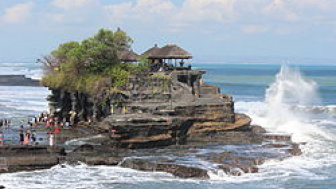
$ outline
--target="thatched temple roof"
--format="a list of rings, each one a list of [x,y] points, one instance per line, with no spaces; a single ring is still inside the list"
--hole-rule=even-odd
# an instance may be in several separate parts
[[[140,56],[133,51],[131,50],[122,50],[124,51],[119,51],[118,54],[119,59],[124,62],[136,62],[139,57]]]
[[[151,48],[142,54],[143,55],[148,56],[148,58],[153,59],[191,59],[192,57],[192,55],[188,52],[180,47],[174,44],[169,44],[161,48],[155,46]]]
[[[158,50],[160,49],[157,45],[156,43],[154,46],[155,47],[153,47],[149,49],[143,53],[142,52],[142,56],[145,56],[149,58],[153,55],[155,55]]]

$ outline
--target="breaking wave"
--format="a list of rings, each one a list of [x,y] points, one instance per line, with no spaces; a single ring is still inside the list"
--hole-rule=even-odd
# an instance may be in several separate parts
[[[270,85],[265,94],[265,101],[253,102],[237,102],[235,105],[236,110],[247,114],[253,118],[252,124],[256,124],[261,125],[266,128],[269,132],[278,132],[291,134],[294,142],[305,143],[299,147],[304,151],[301,156],[290,158],[283,161],[269,161],[259,167],[263,170],[270,176],[282,177],[287,178],[291,175],[299,177],[307,177],[324,180],[326,176],[320,176],[317,168],[326,167],[336,165],[335,145],[336,141],[335,133],[336,129],[336,121],[335,117],[336,109],[335,105],[324,106],[320,105],[321,100],[318,91],[318,86],[315,82],[304,77],[298,69],[294,69],[286,66],[282,66],[280,71],[276,76],[274,83]]]

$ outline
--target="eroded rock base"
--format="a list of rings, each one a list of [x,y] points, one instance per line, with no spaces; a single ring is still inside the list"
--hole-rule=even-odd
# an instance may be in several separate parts
[[[132,149],[124,149],[106,145],[106,142],[110,141],[109,136],[92,137],[77,147],[74,143],[69,146],[53,148],[40,146],[21,147],[6,147],[0,149],[0,154],[2,163],[0,167],[0,172],[10,172],[26,170],[32,170],[51,167],[58,164],[83,162],[89,165],[105,165],[118,166],[140,170],[154,172],[158,171],[171,173],[175,176],[183,178],[192,178],[205,179],[209,178],[209,173],[217,174],[222,173],[233,176],[238,176],[249,173],[255,173],[259,171],[258,166],[269,160],[282,160],[293,156],[300,155],[301,151],[298,144],[291,142],[291,135],[267,133],[261,126],[249,126],[239,130],[227,131],[225,134],[221,133],[204,135],[202,141],[192,140],[182,145],[172,145],[158,148]]]

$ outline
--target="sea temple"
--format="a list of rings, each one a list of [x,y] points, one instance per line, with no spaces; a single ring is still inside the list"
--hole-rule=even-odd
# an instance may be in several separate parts
[[[130,40],[123,31],[119,30],[115,32],[101,29],[97,35],[81,42],[70,42],[62,45],[43,59],[46,74],[42,81],[43,85],[51,90],[51,94],[48,98],[50,108],[51,126],[57,126],[63,122],[69,123],[70,127],[62,129],[59,133],[55,134],[56,144],[52,146],[4,146],[0,151],[3,167],[7,167],[4,171],[28,170],[40,168],[47,168],[60,163],[72,163],[80,161],[90,165],[116,165],[146,171],[164,171],[180,177],[189,177],[208,178],[208,172],[220,170],[229,175],[239,175],[258,171],[258,166],[266,160],[274,158],[278,159],[301,154],[298,144],[292,143],[289,135],[269,134],[260,126],[250,126],[251,120],[247,115],[235,113],[233,98],[228,94],[221,94],[220,88],[204,82],[202,78],[206,71],[193,68],[191,61],[193,56],[181,47],[175,44],[168,44],[162,47],[155,45],[140,55],[133,52],[129,45]],[[206,146],[223,145],[238,145],[240,150],[222,150],[205,153],[199,153]],[[204,166],[203,161],[215,162],[218,166],[210,168]],[[266,153],[264,149],[276,149],[276,153]]]
[[[144,72],[129,76],[126,84],[115,90],[107,91],[105,104],[101,105],[97,105],[88,101],[89,97],[74,91],[68,91],[50,88],[53,92],[49,99],[51,107],[51,114],[56,117],[62,120],[64,115],[70,115],[65,118],[78,122],[90,120],[100,120],[96,127],[104,131],[109,132],[113,131],[110,145],[114,145],[118,147],[133,148],[155,147],[158,146],[176,144],[183,144],[187,141],[204,139],[209,133],[226,131],[249,125],[251,120],[246,116],[242,115],[236,115],[234,112],[234,104],[230,95],[220,94],[220,88],[202,82],[202,76],[206,72],[201,70],[193,70],[190,62],[185,61],[192,58],[192,55],[177,45],[169,44],[161,48],[155,46],[142,54],[143,57],[147,57],[149,68],[148,72]],[[121,52],[119,57],[122,62],[135,62],[139,56],[129,49],[128,51]]]

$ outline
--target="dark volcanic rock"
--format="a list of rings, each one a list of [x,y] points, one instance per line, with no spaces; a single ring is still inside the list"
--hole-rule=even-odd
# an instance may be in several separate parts
[[[266,133],[266,130],[262,127],[258,125],[252,125],[251,127],[250,125],[251,132],[256,134],[265,133]]]
[[[65,153],[64,149],[59,147],[41,146],[4,146],[0,148],[0,156],[3,157],[8,157],[20,155],[28,155],[32,156],[37,155],[47,155],[54,154],[65,155]]]
[[[85,152],[90,151],[91,153],[94,149],[94,147],[92,145],[88,144],[83,144],[85,145],[82,145],[75,149],[74,152]]]
[[[164,171],[172,174],[175,176],[183,178],[207,178],[209,177],[207,173],[208,171],[204,169],[191,167],[186,166],[182,165],[164,164],[165,168],[164,167]]]
[[[84,162],[89,165],[118,165],[118,164],[121,160],[123,158],[113,157],[86,157]]]
[[[61,158],[65,155],[64,149],[55,147],[43,146],[6,146],[1,148],[0,149],[0,154],[2,163],[0,172],[10,172],[26,170],[32,170],[49,168],[59,163]]]
[[[201,142],[205,143],[207,142],[211,143],[226,144],[254,144],[263,142],[261,137],[250,132],[240,131],[220,131],[222,132],[206,133],[202,133],[192,134],[188,139],[188,144],[193,143],[197,142],[197,143]]]
[[[120,166],[122,167],[135,169],[143,171],[162,171],[167,172],[179,177],[184,178],[208,178],[207,170],[200,168],[183,165],[176,164],[172,163],[169,163],[169,160],[162,159],[164,160],[161,162],[160,161],[153,161],[150,159],[148,159],[126,158],[121,162]],[[165,162],[167,163],[161,163]]]
[[[99,129],[110,131],[110,140],[109,145],[120,148],[129,148],[133,149],[144,148],[152,148],[162,146],[168,146],[174,144],[184,144],[187,139],[187,133],[189,129],[193,123],[188,117],[179,117],[161,116],[150,114],[128,114],[126,115],[112,115],[106,118],[105,118],[103,122],[99,124]]]
[[[245,173],[257,173],[259,168],[253,165],[237,164],[229,165],[231,164],[221,164],[223,165],[219,165],[218,167],[223,170],[226,174],[234,176],[240,176]]]
[[[268,133],[267,133],[263,133],[258,135],[267,140],[283,141],[287,141],[287,142],[291,141],[291,135],[285,134]]]

